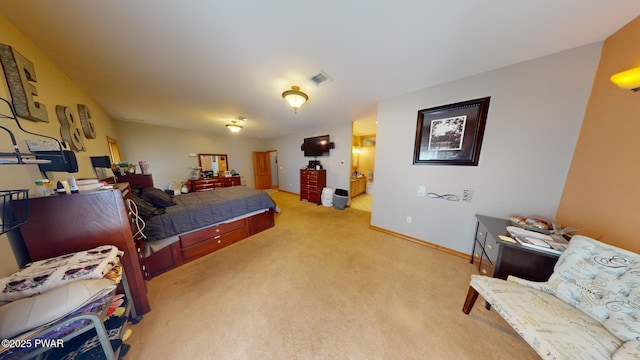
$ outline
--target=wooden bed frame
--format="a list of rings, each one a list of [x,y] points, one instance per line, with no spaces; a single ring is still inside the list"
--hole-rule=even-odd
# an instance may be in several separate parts
[[[245,218],[231,222],[213,226],[197,231],[180,236],[178,241],[146,257],[146,263],[149,274],[153,277],[208,254],[223,248],[274,226],[274,212],[271,208],[270,210]]]

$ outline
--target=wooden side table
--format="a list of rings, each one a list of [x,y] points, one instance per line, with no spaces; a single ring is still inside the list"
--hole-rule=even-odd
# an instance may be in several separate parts
[[[560,255],[556,254],[521,246],[521,244],[505,242],[499,239],[500,235],[509,235],[506,227],[512,225],[509,220],[480,215],[476,215],[477,222],[471,263],[475,264],[481,274],[497,278],[505,279],[510,275],[533,281],[547,281]]]

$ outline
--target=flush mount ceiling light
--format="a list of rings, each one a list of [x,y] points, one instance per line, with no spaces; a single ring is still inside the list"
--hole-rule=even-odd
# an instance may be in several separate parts
[[[230,124],[226,124],[227,129],[228,129],[233,133],[238,133],[241,131],[242,127],[243,126],[238,125],[236,120],[232,120]],[[246,121],[246,119],[241,117],[238,117],[238,120],[242,121]]]
[[[616,74],[610,77],[610,80],[619,87],[624,89],[631,90],[635,92],[640,91],[640,67],[636,67]]]
[[[298,110],[309,98],[305,93],[301,92],[299,86],[292,86],[290,90],[284,91],[281,96],[286,100],[293,109],[296,114]]]

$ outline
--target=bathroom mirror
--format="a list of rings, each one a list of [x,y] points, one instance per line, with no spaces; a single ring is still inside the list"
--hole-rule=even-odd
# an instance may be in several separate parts
[[[362,146],[375,146],[376,144],[376,136],[374,135],[370,135],[366,136],[363,136],[362,139]]]
[[[199,164],[202,170],[202,173],[208,172],[212,172],[213,176],[224,176],[225,171],[229,170],[228,158],[226,154],[198,154]]]

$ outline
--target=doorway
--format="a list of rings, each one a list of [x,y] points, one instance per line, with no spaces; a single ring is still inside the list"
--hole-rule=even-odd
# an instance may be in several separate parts
[[[278,167],[277,150],[270,150],[272,151],[258,152],[253,152],[254,170],[255,188],[259,190],[279,190],[278,179]]]
[[[352,143],[351,166],[351,194],[350,207],[370,212],[372,211],[374,180],[374,172],[376,141],[376,123],[375,118],[366,118],[352,122]]]

